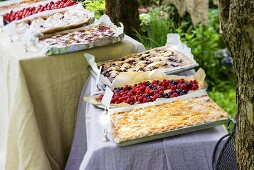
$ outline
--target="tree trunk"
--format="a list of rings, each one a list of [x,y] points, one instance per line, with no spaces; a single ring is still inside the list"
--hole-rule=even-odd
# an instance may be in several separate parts
[[[235,72],[237,80],[237,99],[238,111],[239,115],[237,117],[236,146],[236,150],[238,165],[239,169],[254,170],[254,0],[221,0],[219,5],[220,11],[221,25],[223,32],[224,38],[233,57],[234,65]]]
[[[138,0],[106,0],[106,14],[109,15],[112,21],[113,22],[118,25],[120,21],[121,22],[122,22],[124,26],[125,33],[130,36],[135,37],[135,30],[140,31],[140,23],[138,9]]]

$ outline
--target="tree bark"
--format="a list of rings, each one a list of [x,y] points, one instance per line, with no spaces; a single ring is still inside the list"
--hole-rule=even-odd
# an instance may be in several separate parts
[[[130,36],[135,37],[136,32],[135,31],[135,30],[139,32],[140,30],[140,23],[138,9],[138,0],[106,0],[106,14],[111,17],[112,22],[118,25],[119,25],[119,22],[122,22],[124,26],[125,33]]]
[[[236,150],[238,165],[239,169],[254,170],[254,0],[220,0],[219,6],[220,10],[221,27],[223,31],[224,38],[233,57],[234,65],[235,72],[237,80],[237,100],[238,110],[236,136]]]

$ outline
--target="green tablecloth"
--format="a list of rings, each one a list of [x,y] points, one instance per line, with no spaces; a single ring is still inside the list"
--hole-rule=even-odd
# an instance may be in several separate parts
[[[56,170],[64,168],[68,157],[72,141],[78,103],[80,94],[85,81],[89,74],[87,68],[87,64],[83,56],[85,52],[96,56],[96,61],[103,61],[119,57],[128,54],[144,50],[143,45],[128,37],[119,43],[96,48],[62,55],[50,56],[42,56],[37,52],[24,53],[22,45],[18,43],[11,43],[7,40],[6,35],[0,34],[0,128],[0,169],[16,170],[17,169],[32,169],[41,170],[52,169]]]

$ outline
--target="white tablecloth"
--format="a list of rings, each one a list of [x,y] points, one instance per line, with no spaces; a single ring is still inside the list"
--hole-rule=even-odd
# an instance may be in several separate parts
[[[100,125],[99,121],[99,117],[102,113],[101,109],[96,108],[92,105],[83,101],[83,96],[88,96],[94,93],[95,89],[95,81],[93,77],[90,77],[83,89],[80,99],[73,142],[70,156],[67,163],[66,170],[71,170],[80,168],[80,170],[128,170],[139,170],[143,169],[156,170],[204,170],[208,169],[212,170],[212,154],[216,143],[226,132],[224,126],[219,126],[204,130],[158,140],[124,147],[118,147],[113,141],[107,142],[102,142],[103,134],[103,129]]]
[[[68,157],[72,141],[72,136],[76,118],[77,107],[81,90],[85,81],[88,76],[87,65],[83,56],[84,52],[90,53],[96,56],[96,60],[102,61],[119,57],[135,52],[144,50],[143,45],[128,37],[119,43],[102,47],[62,55],[50,56],[46,56],[37,51],[25,53],[24,48],[20,43],[10,43],[7,36],[1,32],[0,35],[0,128],[0,170],[15,170],[19,169],[44,170],[52,169],[56,170],[64,168]]]

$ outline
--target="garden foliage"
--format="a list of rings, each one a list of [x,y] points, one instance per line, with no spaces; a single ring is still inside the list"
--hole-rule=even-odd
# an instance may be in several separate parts
[[[94,11],[96,19],[97,18],[98,18],[104,14],[105,14],[105,0],[84,0],[83,3],[83,5],[87,10]]]

